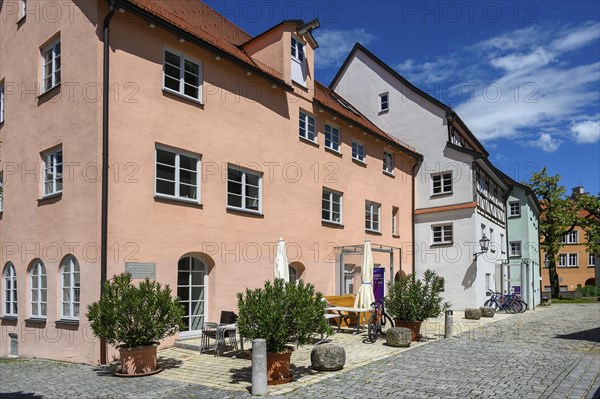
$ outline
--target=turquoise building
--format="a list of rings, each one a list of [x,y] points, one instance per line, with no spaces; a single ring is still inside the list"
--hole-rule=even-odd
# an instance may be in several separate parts
[[[507,231],[507,236],[501,250],[504,256],[500,266],[496,273],[496,289],[504,293],[515,293],[520,294],[523,300],[529,304],[529,310],[540,304],[541,296],[541,278],[539,232],[539,219],[541,212],[541,206],[531,188],[515,181],[504,173],[504,177],[511,186],[506,205]]]

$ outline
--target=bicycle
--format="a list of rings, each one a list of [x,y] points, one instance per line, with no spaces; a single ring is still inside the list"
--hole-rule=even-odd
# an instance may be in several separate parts
[[[385,312],[383,299],[373,302],[371,305],[372,309],[368,324],[368,338],[372,343],[376,342],[380,334],[384,335],[383,329],[389,321],[391,328],[394,324],[390,316]]]
[[[484,304],[484,306],[493,307],[498,311],[503,310],[508,313],[512,313],[513,314],[521,312],[522,306],[516,299],[513,295],[503,295],[489,290],[487,291],[491,293],[491,297]]]

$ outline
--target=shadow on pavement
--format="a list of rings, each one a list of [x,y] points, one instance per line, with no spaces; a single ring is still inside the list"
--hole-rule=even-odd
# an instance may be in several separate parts
[[[43,396],[37,395],[32,393],[16,392],[6,392],[8,393],[4,393],[0,394],[0,398],[7,399],[39,399],[37,398],[43,399]]]
[[[593,342],[600,342],[600,326],[599,328],[595,328],[587,330],[577,332],[569,334],[560,335],[556,335],[555,338],[574,340],[581,340]]]
[[[110,364],[98,366],[93,369],[98,376],[112,376],[120,370],[120,362],[114,362]],[[181,367],[183,361],[173,358],[168,358],[159,356],[157,360],[157,364],[158,368],[163,370],[177,368]]]

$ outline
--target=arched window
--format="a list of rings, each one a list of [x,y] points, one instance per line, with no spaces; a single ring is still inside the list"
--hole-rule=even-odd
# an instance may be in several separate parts
[[[289,274],[289,282],[294,284],[298,281],[299,275],[298,276],[298,271],[294,266],[290,265],[288,266]]]
[[[33,265],[30,270],[30,285],[31,289],[30,304],[30,316],[33,318],[46,318],[47,314],[47,279],[46,270],[41,260],[38,259],[34,261]]]
[[[80,270],[78,262],[74,256],[70,255],[64,261],[61,267],[61,319],[65,319],[78,320],[80,316]]]
[[[4,292],[3,303],[4,301],[4,311],[3,309],[4,316],[17,316],[17,284],[16,273],[14,265],[10,262],[8,262],[5,267],[3,272]]]

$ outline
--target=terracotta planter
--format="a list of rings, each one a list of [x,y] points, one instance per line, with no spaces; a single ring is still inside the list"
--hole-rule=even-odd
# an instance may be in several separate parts
[[[267,385],[275,385],[287,383],[291,381],[293,377],[290,368],[292,349],[285,352],[267,352]]]
[[[160,343],[154,343],[149,345],[137,347],[119,347],[121,370],[115,375],[130,377],[143,376],[155,374],[161,371],[161,370],[157,368],[157,348]]]
[[[395,327],[402,327],[409,328],[411,331],[411,337],[412,341],[419,341],[421,337],[420,330],[422,321],[412,321],[412,322],[395,319],[394,322]]]

